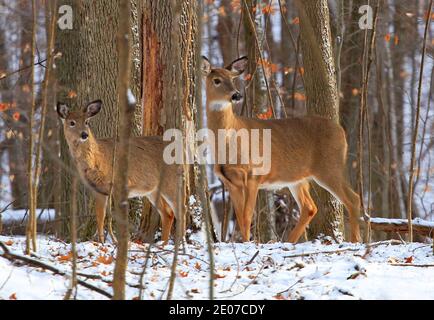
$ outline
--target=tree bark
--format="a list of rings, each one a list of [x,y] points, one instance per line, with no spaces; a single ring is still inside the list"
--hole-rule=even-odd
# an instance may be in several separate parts
[[[339,122],[339,105],[334,61],[331,37],[329,11],[328,5],[326,0],[311,1],[303,1],[297,0],[296,4],[299,10],[300,17],[301,43],[305,73],[304,78],[307,101],[307,108],[308,114],[326,117],[334,121]],[[310,237],[317,237],[320,233],[338,240],[342,240],[343,228],[343,206],[333,196],[323,189],[315,185],[313,188],[312,196],[318,207],[318,213],[311,223],[308,233]]]
[[[56,50],[62,53],[62,57],[56,60],[58,87],[57,99],[68,103],[75,109],[81,108],[90,101],[100,98],[103,102],[102,112],[96,118],[92,120],[90,126],[97,138],[114,137],[118,116],[117,86],[118,64],[118,54],[116,48],[116,36],[119,24],[118,15],[119,10],[118,1],[114,0],[77,1],[69,0],[63,3],[71,6],[74,14],[73,30],[62,30],[56,33]],[[61,188],[60,193],[60,214],[62,221],[63,235],[67,234],[69,212],[70,213],[71,174],[75,174],[66,141],[61,137],[61,159],[66,168],[62,170],[60,181]],[[89,197],[89,192],[80,184],[77,200],[78,211],[81,215],[77,217],[82,225],[86,220],[87,226],[82,229],[82,236],[89,237],[94,229],[94,209]],[[140,86],[141,76],[140,65],[135,62],[132,67],[132,88],[134,93],[140,92]],[[138,35],[133,31],[129,34],[133,40],[130,44],[132,53],[135,61],[139,59],[137,51],[140,47]],[[134,11],[129,14],[133,27],[130,29],[136,30],[138,21],[137,10],[138,6],[136,1],[132,1],[131,7]],[[134,134],[140,132],[140,109],[137,108],[133,130]],[[82,215],[91,217],[93,219],[85,219]],[[63,137],[63,131],[59,134]]]
[[[128,213],[128,176],[127,176],[129,165],[129,143],[133,121],[132,117],[134,113],[134,105],[129,105],[128,100],[128,95],[130,71],[129,33],[130,23],[129,15],[130,11],[129,0],[121,0],[119,3],[119,25],[116,40],[119,65],[118,86],[119,116],[119,121],[118,134],[116,138],[115,158],[114,167],[114,190],[115,216],[118,244],[116,256],[116,261],[113,278],[113,299],[118,300],[125,300],[125,280],[128,261],[129,228]]]

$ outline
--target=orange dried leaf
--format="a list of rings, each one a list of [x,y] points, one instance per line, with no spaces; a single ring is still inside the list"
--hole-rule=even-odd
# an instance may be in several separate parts
[[[77,93],[75,91],[71,90],[72,91],[69,91],[67,96],[69,97],[67,98],[73,99],[71,98],[75,98],[77,97]]]
[[[6,242],[4,243],[8,246],[10,246],[15,242],[13,240],[9,240]]]
[[[294,95],[294,99],[298,101],[304,101],[306,100],[306,96],[304,94],[296,92]]]
[[[20,113],[18,112],[14,112],[12,116],[12,117],[15,121],[19,121],[20,117]]]
[[[357,88],[353,88],[352,91],[352,95],[355,96],[359,95],[359,89]]]
[[[391,38],[391,37],[390,33],[387,33],[384,37],[384,38],[386,42],[390,42]]]
[[[263,14],[274,14],[275,10],[271,4],[267,5],[262,9]]]
[[[226,277],[226,275],[222,275],[217,273],[215,274],[214,275],[214,279],[221,279]]]
[[[189,273],[184,271],[179,271],[179,275],[184,278],[188,276]]]
[[[306,70],[302,67],[300,67],[299,70],[300,74],[303,75],[304,75],[305,71]]]
[[[68,261],[72,260],[73,255],[72,252],[70,252],[66,255],[62,255],[57,258],[58,261]]]
[[[300,22],[299,17],[295,17],[291,22],[293,24],[294,24],[298,25]]]
[[[194,266],[196,270],[199,270],[200,272],[201,268],[201,264],[198,262],[196,262],[195,266]]]
[[[252,78],[252,74],[249,73],[245,75],[244,80],[246,81],[250,81]]]
[[[225,7],[224,6],[220,6],[218,9],[218,14],[223,17],[226,17],[227,13],[226,15]]]
[[[17,300],[17,298],[16,293],[12,293],[9,297],[9,300]]]
[[[399,41],[399,39],[398,35],[394,35],[394,44],[395,46],[398,45]]]
[[[5,111],[8,109],[10,105],[7,103],[0,103],[0,112]]]
[[[113,261],[113,257],[111,256],[107,257],[103,256],[99,256],[96,261],[100,263],[105,264],[107,265],[112,263]]]
[[[410,257],[405,258],[405,263],[412,264],[414,259],[414,257],[412,256],[408,256]]]

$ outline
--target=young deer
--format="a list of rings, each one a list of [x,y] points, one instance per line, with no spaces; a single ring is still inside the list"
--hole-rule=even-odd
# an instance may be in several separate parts
[[[239,227],[244,241],[250,241],[250,227],[259,189],[277,189],[285,187],[289,188],[300,209],[300,218],[298,223],[289,235],[288,241],[295,243],[304,232],[309,223],[317,212],[317,208],[309,193],[309,180],[313,180],[332,194],[342,202],[349,212],[351,229],[350,239],[354,242],[360,241],[359,221],[360,201],[358,195],[352,190],[345,177],[345,169],[347,146],[344,130],[340,125],[330,120],[319,117],[308,117],[266,120],[262,120],[238,116],[233,112],[232,103],[242,100],[241,95],[234,85],[234,79],[240,76],[244,71],[248,61],[245,56],[234,61],[226,68],[213,68],[208,60],[204,57],[202,61],[202,72],[206,78],[207,112],[208,126],[217,136],[217,130],[222,129],[271,129],[271,168],[268,174],[262,175],[253,174],[254,165],[251,160],[246,164],[233,164],[215,165],[214,169],[216,173],[228,189],[233,203]]]
[[[96,139],[89,128],[89,120],[100,112],[102,105],[100,99],[90,103],[80,111],[71,112],[66,104],[58,102],[57,107],[57,112],[63,123],[64,134],[72,156],[75,162],[82,180],[94,193],[96,200],[96,209],[97,229],[99,240],[104,243],[104,222],[108,196],[111,188],[112,166],[114,139]],[[137,137],[131,138],[129,161],[128,180],[129,197],[146,196],[160,214],[162,222],[162,241],[167,242],[176,211],[177,206],[176,202],[177,196],[176,184],[171,179],[176,176],[178,167],[174,165],[165,165],[163,158],[163,151],[166,144],[161,137]],[[160,182],[162,169],[164,172],[164,180]],[[160,196],[157,204],[158,192],[160,187]]]

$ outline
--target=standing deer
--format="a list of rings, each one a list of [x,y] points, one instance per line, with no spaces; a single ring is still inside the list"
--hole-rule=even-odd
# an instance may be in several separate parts
[[[248,129],[271,129],[271,166],[268,174],[260,175],[253,174],[254,166],[251,161],[246,164],[218,164],[214,165],[214,171],[228,189],[231,197],[242,237],[244,241],[250,241],[250,229],[258,191],[260,189],[277,189],[288,187],[296,201],[300,210],[300,220],[288,237],[289,242],[296,243],[317,212],[317,208],[309,192],[309,181],[313,180],[332,194],[344,204],[349,213],[351,230],[350,239],[354,242],[360,241],[360,232],[358,223],[360,210],[360,198],[351,188],[344,174],[346,161],[347,146],[345,132],[340,125],[330,120],[315,116],[282,119],[262,120],[237,116],[233,111],[233,103],[239,101],[243,98],[234,84],[234,79],[240,76],[244,71],[247,65],[248,59],[244,57],[235,60],[227,68],[213,68],[208,60],[203,56],[201,70],[206,79],[207,113],[208,127],[215,133],[220,129]]]
[[[108,196],[111,190],[114,139],[96,139],[89,128],[89,120],[100,112],[102,105],[100,99],[90,103],[80,111],[71,112],[67,105],[59,102],[57,106],[57,112],[63,123],[64,134],[72,156],[75,162],[82,180],[94,193],[96,201],[96,209],[97,229],[99,240],[104,243],[104,222]],[[178,166],[174,165],[166,165],[163,159],[163,151],[166,145],[161,137],[153,136],[135,137],[130,139],[130,147],[128,175],[128,182],[129,198],[146,196],[160,214],[162,223],[162,240],[166,243],[169,237],[177,206],[177,194],[176,183],[166,177],[176,177]],[[166,178],[160,183],[162,169]],[[158,190],[160,187],[160,196]]]

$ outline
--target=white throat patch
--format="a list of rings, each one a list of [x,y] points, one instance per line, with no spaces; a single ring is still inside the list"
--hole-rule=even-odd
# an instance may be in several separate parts
[[[211,101],[209,104],[209,108],[214,111],[221,111],[226,109],[232,107],[232,103],[224,100],[214,100],[216,101]]]

